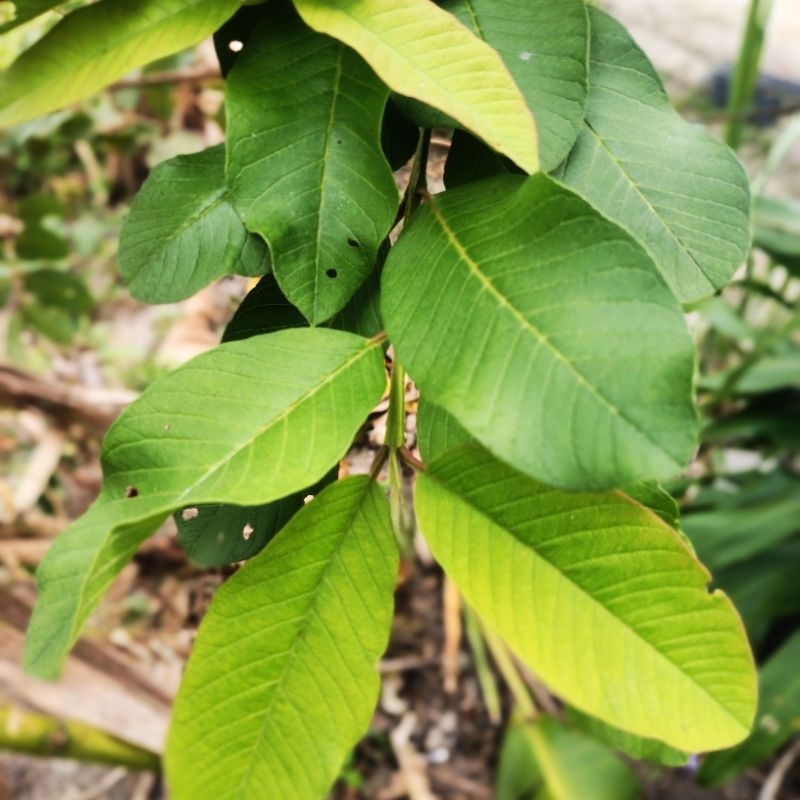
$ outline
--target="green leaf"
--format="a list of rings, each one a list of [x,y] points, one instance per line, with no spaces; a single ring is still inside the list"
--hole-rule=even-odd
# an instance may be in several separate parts
[[[88,512],[57,539],[39,568],[40,595],[28,630],[25,667],[41,677],[53,677],[96,602],[142,541],[169,514],[189,506],[222,502],[245,506],[260,505],[299,491],[321,477],[344,455],[357,429],[384,392],[386,380],[380,339],[367,341],[351,334],[319,329],[294,329],[226,344],[200,356],[150,386],[119,418],[106,435],[103,451],[104,486],[101,495]]]
[[[513,79],[522,92],[528,107],[535,115],[539,139],[539,155],[542,170],[547,171],[556,167],[566,156],[577,139],[583,120],[587,94],[589,31],[588,19],[583,0],[527,0],[523,3],[513,0],[447,0],[442,5],[478,37],[488,43],[501,57]]]
[[[365,732],[377,702],[380,684],[375,664],[387,645],[399,559],[387,503],[380,489],[364,475],[334,483],[303,509],[259,556],[250,561],[219,590],[202,625],[175,706],[166,752],[166,774],[174,797],[254,798],[291,798],[295,800],[320,800],[331,786],[350,750]]]
[[[770,756],[796,733],[800,716],[800,632],[796,632],[769,660],[762,669],[760,676],[760,703],[755,725],[749,738],[735,749],[710,755],[703,764],[699,774],[699,781],[705,785],[716,785],[737,776],[750,767],[760,763]]]
[[[423,460],[427,462],[436,458],[443,453],[465,443],[474,441],[468,432],[457,422],[453,416],[429,401],[423,394],[419,399],[417,415],[417,445]]]
[[[226,327],[222,337],[223,342],[240,340],[289,328],[308,327],[306,319],[288,300],[278,286],[274,275],[267,274],[249,291]]]
[[[23,284],[25,291],[35,296],[37,303],[42,305],[58,307],[72,316],[76,317],[90,314],[95,307],[95,303],[86,285],[80,277],[71,273],[49,268],[45,268],[26,273],[23,277]]]
[[[381,121],[388,91],[354,51],[329,38],[312,32],[289,9],[274,14],[254,31],[229,74],[227,97],[228,135],[228,179],[234,203],[249,229],[266,238],[272,255],[274,274],[283,292],[313,325],[324,322],[343,308],[372,270],[380,245],[392,226],[398,203],[398,191],[380,145]]]
[[[718,570],[714,573],[715,585],[729,595],[745,625],[751,645],[756,651],[760,650],[778,620],[800,613],[800,587],[797,580],[798,566],[800,562],[800,535],[796,534],[793,538],[765,550],[746,560]]]
[[[256,335],[294,327],[307,327],[308,323],[305,318],[289,301],[281,291],[273,275],[268,274],[251,290],[242,302],[224,331],[222,341],[232,341]],[[368,337],[377,336],[383,329],[379,307],[379,276],[377,270],[371,274],[346,305],[326,326]]]
[[[517,800],[522,796],[545,800],[634,800],[639,797],[640,789],[638,782],[628,767],[603,745],[566,727],[554,719],[542,716],[535,722],[511,727],[506,734],[501,751],[497,782],[497,800]]]
[[[730,496],[730,501],[716,508],[687,513],[683,517],[683,527],[694,545],[701,560],[714,572],[722,568],[748,559],[760,552],[768,550],[800,530],[800,481],[779,471],[759,479],[752,485]]]
[[[795,349],[779,355],[765,355],[743,368],[739,366],[730,371],[719,372],[705,377],[699,384],[702,389],[710,391],[718,391],[723,387],[734,396],[758,395],[784,388],[800,387],[800,349]],[[735,375],[735,381],[728,387],[728,379]]]
[[[770,198],[758,196],[753,199],[754,244],[764,250],[776,261],[785,266],[796,275],[800,274],[800,202],[785,198]]]
[[[634,758],[668,766],[676,767],[685,766],[689,759],[689,754],[666,745],[654,739],[648,739],[625,732],[604,723],[571,707],[566,707],[565,716],[569,723],[599,741]]]
[[[692,301],[721,287],[745,259],[749,244],[749,187],[743,168],[729,149],[692,124],[682,119],[672,108],[654,68],[621,25],[598,9],[590,7],[591,37],[590,89],[584,129],[558,176],[609,218],[627,230],[646,248],[679,301]]]
[[[120,271],[134,297],[149,303],[176,302],[192,295],[217,278],[232,273],[256,277],[270,270],[269,254],[265,243],[257,236],[249,233],[231,203],[224,172],[225,156],[224,144],[194,154],[178,156],[156,166],[135,198],[121,233],[118,256]]]
[[[273,537],[302,506],[302,497],[294,494],[286,498],[263,505],[249,507],[220,504],[189,506],[174,514],[180,544],[195,564],[203,568],[218,566],[248,559],[262,550]]]
[[[492,150],[480,140],[465,131],[454,130],[444,169],[443,180],[447,190],[499,175],[518,173],[511,161]]]
[[[315,485],[276,501],[262,505],[245,507],[227,504],[217,504],[189,506],[172,515],[177,527],[180,544],[194,562],[204,568],[229,564],[251,558],[263,549],[267,544],[304,504],[305,499],[309,496],[318,494],[322,488],[337,479],[339,469],[337,465]]]
[[[10,4],[14,6],[14,15],[12,19],[0,25],[0,34],[17,27],[51,10],[57,9],[60,6],[68,6],[67,0],[17,0]]]
[[[386,84],[395,92],[424,102],[452,117],[530,174],[539,169],[536,125],[524,98],[497,52],[465,28],[451,15],[428,0],[330,0],[322,4],[316,0],[295,0],[295,5],[306,23],[316,30],[339,39],[360,53]]]
[[[8,127],[83,99],[135,68],[193,45],[214,31],[239,6],[239,0],[216,0],[210,3],[205,0],[113,0],[113,14],[107,2],[96,3],[70,14],[20,57],[0,78],[0,127]]]
[[[49,228],[46,223],[52,219],[61,221],[67,213],[63,203],[55,197],[42,194],[31,194],[19,202],[16,209],[16,214],[24,223],[23,231],[15,240],[16,253],[21,259],[36,260],[56,260],[65,258],[69,253],[69,248],[63,237]]]
[[[437,560],[480,614],[552,690],[573,705],[617,728],[691,752],[728,747],[746,737],[756,705],[754,668],[741,622],[725,595],[707,590],[709,575],[674,530],[653,514],[621,493],[566,493],[546,487],[512,470],[475,445],[466,445],[437,459],[417,478],[416,509],[420,526]]]
[[[382,310],[386,329],[398,355],[427,399],[448,411],[471,434],[501,458],[544,482],[567,488],[601,488],[672,475],[688,461],[694,446],[696,423],[692,401],[693,349],[680,308],[645,252],[629,236],[564,187],[542,174],[533,177],[505,176],[443,193],[419,209],[387,258],[382,279]]]

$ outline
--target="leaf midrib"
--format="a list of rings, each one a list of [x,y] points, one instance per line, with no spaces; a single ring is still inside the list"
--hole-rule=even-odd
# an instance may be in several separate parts
[[[285,654],[284,665],[279,676],[270,685],[271,696],[263,711],[263,718],[256,741],[251,748],[247,766],[239,784],[239,792],[236,796],[245,796],[250,776],[255,766],[255,755],[261,748],[260,746],[266,734],[271,709],[282,691],[282,685],[291,668],[296,662],[295,651],[305,636],[308,628],[319,615],[316,611],[329,574],[344,544],[344,540],[352,530],[354,522],[360,512],[372,485],[370,480],[365,480],[360,499],[354,505],[352,512],[346,515],[346,523],[343,515],[341,529],[336,536],[338,540],[335,546],[331,548],[331,555],[321,573],[313,591],[313,597],[309,602],[301,624],[289,650]]]
[[[248,440],[233,448],[223,457],[213,464],[177,497],[176,502],[182,504],[192,492],[213,476],[218,470],[236,457],[254,442],[262,437],[274,426],[283,421],[301,406],[321,391],[340,375],[344,373],[381,343],[378,339],[372,339],[364,341],[357,351],[350,356],[334,370],[326,375],[323,380],[315,384],[295,400],[286,405],[280,412],[262,425]]]
[[[424,475],[457,501],[466,504],[477,514],[485,519],[493,526],[515,539],[521,546],[546,563],[579,593],[601,609],[609,618],[629,632],[637,639],[658,655],[658,657],[690,681],[702,694],[711,699],[716,707],[723,709],[727,717],[734,721],[738,727],[743,727],[742,723],[715,697],[705,687],[698,683],[694,676],[690,675],[672,659],[662,652],[642,634],[616,615],[601,601],[576,582],[556,564],[545,556],[536,548],[524,540],[513,530],[497,521],[491,513],[476,505],[471,499],[459,493],[429,471]],[[667,526],[659,519],[658,523]]]
[[[569,358],[554,346],[548,337],[532,323],[511,303],[510,299],[501,293],[468,252],[466,246],[462,244],[433,199],[428,206],[459,257],[481,284],[518,322],[523,329],[527,330],[551,353],[552,357],[565,366],[574,376],[577,382],[581,384],[606,407],[611,415],[616,416],[668,458],[678,467],[680,466],[676,458],[670,453],[646,431],[627,416],[581,373]]]

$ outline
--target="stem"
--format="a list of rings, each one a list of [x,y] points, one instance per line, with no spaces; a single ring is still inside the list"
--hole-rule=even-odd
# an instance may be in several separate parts
[[[420,134],[412,165],[412,168],[405,196],[403,222],[407,224],[411,216],[421,201],[421,195],[427,191],[427,165],[431,136],[431,129],[420,129]]]
[[[385,444],[394,451],[405,445],[405,372],[402,365],[395,359],[392,365]]]
[[[729,96],[728,111],[731,116],[731,120],[725,129],[724,140],[732,149],[738,149],[743,137],[745,113],[751,105],[757,81],[767,22],[771,12],[773,0],[751,0],[745,29],[739,54],[732,77]]]
[[[479,618],[482,633],[498,669],[512,694],[518,715],[525,721],[532,721],[538,717],[539,713],[522,678],[519,673],[514,663],[509,650],[504,641],[495,633]]]
[[[468,603],[464,602],[463,607],[465,623],[465,632],[472,651],[474,665],[486,708],[491,722],[498,725],[502,718],[502,711],[500,697],[494,675],[490,667],[484,640],[481,634],[480,621],[476,613]]]
[[[160,758],[157,754],[125,742],[89,725],[77,722],[57,719],[30,712],[14,706],[0,706],[0,748],[37,755],[52,756],[117,765],[135,769],[161,772]]]

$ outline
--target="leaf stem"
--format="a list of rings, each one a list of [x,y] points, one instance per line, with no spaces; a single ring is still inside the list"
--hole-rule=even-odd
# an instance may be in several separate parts
[[[508,647],[498,634],[491,630],[482,619],[478,617],[483,637],[491,653],[496,665],[513,697],[517,714],[525,721],[532,721],[538,717],[539,713],[523,680],[514,662]]]

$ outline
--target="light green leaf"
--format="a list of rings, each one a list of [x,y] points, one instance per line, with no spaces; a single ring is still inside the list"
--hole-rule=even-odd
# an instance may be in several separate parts
[[[375,664],[388,643],[398,556],[387,502],[379,488],[364,475],[334,483],[301,511],[262,553],[248,563],[219,590],[203,623],[177,699],[167,746],[166,769],[170,792],[177,798],[209,797],[234,799],[289,798],[296,800],[318,800],[326,794],[348,754],[366,730],[378,698],[380,684]]]
[[[776,261],[785,266],[795,275],[800,274],[800,201],[784,198],[760,197],[754,197],[753,207],[754,244],[764,250]]]
[[[596,8],[589,8],[591,26],[590,87],[584,129],[558,176],[608,217],[630,232],[645,247],[680,301],[690,301],[709,294],[724,284],[744,260],[749,246],[749,187],[743,168],[729,149],[680,117],[672,108],[659,79],[649,61],[620,24]]]
[[[386,84],[398,93],[424,102],[448,114],[531,174],[539,169],[537,134],[534,119],[520,91],[497,52],[472,34],[451,15],[428,0],[332,0],[322,3],[317,0],[294,0],[296,7],[307,24],[316,30],[337,38],[360,53]]]
[[[211,33],[229,17],[239,4],[239,0],[113,0],[113,13],[108,2],[96,3],[69,15],[17,60],[0,78],[0,127],[11,126],[85,98],[135,68],[193,45]]]
[[[60,6],[68,6],[67,0],[15,0],[15,2],[2,4],[13,6],[13,17],[0,25],[0,34],[17,27],[51,10],[57,9]]]
[[[571,707],[566,707],[565,716],[569,723],[597,740],[634,758],[673,767],[685,766],[689,759],[689,754],[666,745],[654,739],[648,739],[625,732],[604,723]]]
[[[279,10],[254,31],[229,74],[227,97],[228,135],[228,179],[234,203],[249,229],[266,238],[272,255],[274,274],[285,295],[314,325],[324,322],[342,309],[373,269],[379,246],[390,230],[400,198],[380,144],[380,126],[388,91],[356,53],[336,41],[307,29],[290,8]]]
[[[87,513],[57,539],[38,570],[40,594],[27,635],[26,668],[40,677],[53,677],[96,602],[141,542],[167,515],[188,506],[222,502],[248,506],[278,500],[315,482],[344,455],[357,429],[380,398],[386,383],[380,339],[368,341],[347,333],[318,329],[293,329],[223,345],[200,356],[153,384],[128,408],[107,433],[103,450],[104,485],[100,496]]]
[[[568,488],[602,488],[674,474],[690,459],[697,426],[692,401],[693,349],[680,308],[645,252],[629,236],[564,187],[542,174],[533,177],[503,176],[441,194],[421,208],[388,256],[382,279],[382,312],[386,328],[398,355],[427,399],[450,412],[467,431],[501,458],[544,482]]]
[[[435,557],[480,614],[552,690],[574,706],[618,728],[689,751],[713,750],[735,744],[747,735],[756,705],[755,671],[741,622],[725,595],[706,589],[710,576],[675,532],[654,514],[619,493],[566,493],[546,487],[512,470],[475,445],[466,445],[437,458],[417,480],[416,509],[420,526]]]
[[[270,265],[266,244],[258,236],[249,233],[231,203],[224,172],[225,152],[223,144],[198,153],[175,157],[156,166],[135,198],[121,233],[118,258],[121,273],[134,297],[149,303],[176,302],[192,295],[218,277],[235,273],[254,277],[268,272]]]
[[[711,754],[703,764],[699,774],[700,783],[707,785],[717,785],[735,777],[750,767],[760,764],[797,733],[800,714],[800,632],[795,632],[765,664],[760,675],[760,699],[758,712],[753,730],[749,738],[736,748],[722,753]]]
[[[501,751],[498,773],[497,800],[518,800],[521,796],[542,800],[633,800],[639,797],[640,789],[638,782],[628,767],[603,745],[564,726],[553,718],[541,717],[535,722],[511,727],[506,734]]]
[[[542,170],[547,171],[556,167],[567,155],[579,134],[586,104],[588,65],[589,23],[583,0],[527,0],[523,3],[513,0],[447,0],[442,5],[476,35],[498,52],[524,97],[528,107],[535,115],[539,137],[539,155]]]

